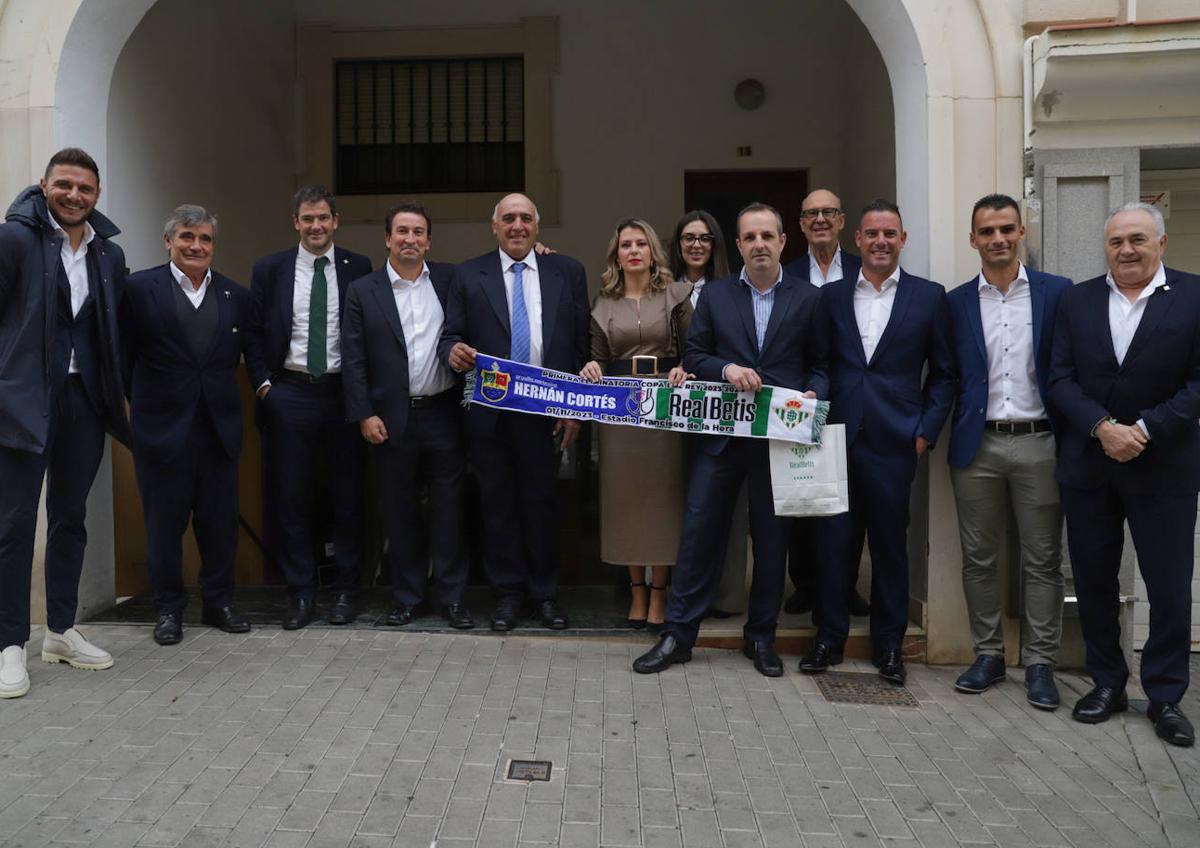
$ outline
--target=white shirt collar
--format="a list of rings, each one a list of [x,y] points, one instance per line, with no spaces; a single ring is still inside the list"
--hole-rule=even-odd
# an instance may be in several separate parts
[[[187,290],[195,290],[190,278],[183,272],[171,261],[169,264],[169,269],[176,283]],[[200,287],[207,285],[211,280],[212,276],[211,267],[206,270],[207,271]]]
[[[69,237],[63,228],[52,213],[48,213],[49,218],[55,231],[63,233],[64,243],[69,250],[70,241]],[[80,246],[87,245],[91,243],[95,237],[95,233],[90,223],[86,221],[84,223],[84,236]]]
[[[499,252],[502,268],[502,272],[507,273],[510,269],[512,265],[519,261],[523,263],[527,269],[531,269],[536,272],[538,271],[538,265],[535,250],[531,249],[525,257],[521,259],[515,259],[509,255],[501,248]]]
[[[1165,266],[1160,262],[1157,270],[1149,284],[1142,289],[1137,298],[1133,303],[1147,298],[1151,295],[1159,288],[1164,286],[1166,282],[1165,277]],[[1124,299],[1126,299],[1124,293],[1118,288],[1110,270],[1106,275],[1106,282],[1111,292],[1118,294]]]
[[[297,261],[307,267],[315,267],[315,260],[323,255],[328,261],[328,265],[333,266],[335,261],[334,250],[334,245],[331,243],[328,249],[325,253],[320,255],[314,254],[301,245],[298,248]]]
[[[840,269],[842,266],[842,252],[839,245],[835,251],[835,254],[830,264],[830,269],[836,267]],[[810,247],[807,251],[807,255],[812,262],[817,260]]]
[[[389,280],[394,288],[403,286],[414,287],[430,279],[429,269],[427,263],[423,262],[421,271],[415,280],[410,281],[403,278],[395,269],[392,265],[389,258],[385,263]]]
[[[898,265],[884,281],[880,288],[881,292],[889,288],[897,285],[900,277],[900,266]],[[874,290],[874,284],[865,278],[863,271],[860,269],[856,283],[856,288],[864,286],[864,284]]]
[[[1023,263],[1019,263],[1019,268],[1017,276],[1013,283],[1014,284],[1019,281],[1028,284],[1029,280],[1026,269]],[[986,279],[981,271],[978,278],[978,289],[982,291],[986,287],[992,286]]]

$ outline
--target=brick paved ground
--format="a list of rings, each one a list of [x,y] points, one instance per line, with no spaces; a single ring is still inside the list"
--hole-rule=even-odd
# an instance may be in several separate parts
[[[1200,844],[1200,754],[1164,749],[1143,717],[1134,714],[1093,728],[1072,723],[1065,708],[1051,715],[1028,708],[1015,682],[974,698],[949,691],[956,669],[912,667],[909,687],[920,701],[920,709],[832,705],[793,666],[782,680],[765,680],[735,652],[699,651],[692,664],[655,677],[635,677],[628,665],[643,643],[312,629],[288,634],[272,627],[240,638],[194,627],[177,649],[155,647],[148,628],[114,625],[84,628],[118,657],[113,671],[88,673],[31,661],[33,691],[24,699],[0,704],[0,840],[4,845],[189,846],[431,846],[756,846],[1167,846]],[[552,759],[552,781],[527,785],[503,779],[509,758]],[[1085,690],[1080,678],[1063,675],[1064,697]],[[1191,698],[1191,716],[1200,719],[1200,699]]]

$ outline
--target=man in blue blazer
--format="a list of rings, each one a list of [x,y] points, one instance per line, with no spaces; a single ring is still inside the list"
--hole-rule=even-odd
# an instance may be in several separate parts
[[[906,239],[899,210],[891,201],[877,200],[865,206],[855,238],[864,262],[857,279],[846,278],[821,288],[822,306],[831,321],[831,363],[830,422],[845,424],[851,512],[825,520],[821,573],[818,579],[819,619],[815,647],[801,662],[799,670],[813,674],[841,662],[849,628],[845,564],[857,522],[865,525],[872,560],[871,633],[879,675],[901,685],[906,677],[901,648],[908,621],[909,593],[907,543],[910,491],[919,459],[935,442],[951,409],[956,383],[946,291],[939,284],[908,274],[899,267],[900,252]]]
[[[774,515],[767,440],[701,435],[688,487],[685,514],[663,635],[651,650],[633,661],[634,671],[652,674],[690,660],[700,623],[718,589],[732,512],[741,486],[748,476],[749,522],[755,560],[744,634],[744,652],[763,676],[780,677],[784,667],[773,646],[785,579],[785,567],[791,519]],[[828,393],[826,324],[818,309],[819,293],[814,287],[784,274],[779,259],[786,239],[780,214],[770,206],[754,202],[739,213],[737,246],[746,263],[740,274],[709,283],[703,288],[690,327],[683,368],[704,381],[730,383],[740,391],[755,391],[766,385],[797,389],[822,398]]]
[[[20,697],[30,690],[24,647],[30,636],[30,588],[39,500],[44,481],[48,479],[46,506],[48,523],[44,562],[47,622],[41,658],[85,669],[104,669],[114,664],[111,654],[86,640],[74,626],[86,539],[86,501],[104,452],[106,431],[127,444],[129,436],[120,377],[115,312],[126,274],[124,253],[111,239],[120,231],[94,208],[101,194],[98,168],[91,156],[79,148],[67,148],[52,155],[40,183],[24,189],[13,202],[0,229],[0,435],[0,698]]]
[[[826,189],[817,189],[808,194],[802,202],[799,224],[807,242],[806,255],[784,266],[784,273],[807,282],[818,288],[845,278],[856,279],[861,267],[861,260],[857,255],[843,251],[840,246],[840,234],[845,224],[845,214],[840,197]],[[812,606],[816,570],[815,557],[818,529],[821,523],[818,519],[795,519],[793,523],[788,560],[788,571],[796,592],[785,602],[784,611],[791,613],[806,613]],[[869,606],[856,590],[866,529],[859,525],[854,528],[853,540],[848,552],[848,605],[852,615],[863,616],[869,614]],[[814,620],[819,617],[819,611],[814,614]]]
[[[537,255],[534,251],[540,220],[534,203],[523,194],[509,194],[495,206],[491,227],[500,248],[462,264],[450,291],[438,356],[454,371],[461,373],[474,367],[477,352],[522,361],[575,375],[589,358],[590,307],[584,268],[575,260],[560,254]],[[580,422],[486,409],[473,404],[464,415],[469,454],[481,491],[485,569],[498,601],[492,617],[493,630],[510,631],[526,598],[534,603],[544,627],[564,630],[569,622],[558,604],[557,437],[561,432],[560,448],[568,447],[578,437]]]
[[[1104,241],[1109,274],[1081,283],[1063,295],[1058,311],[1049,377],[1049,398],[1062,420],[1057,478],[1060,483],[1080,616],[1094,688],[1076,703],[1072,716],[1078,721],[1095,724],[1128,707],[1125,688],[1129,673],[1120,642],[1118,577],[1127,520],[1151,609],[1149,635],[1141,655],[1141,679],[1157,734],[1172,745],[1194,745],[1194,729],[1178,706],[1188,686],[1194,538],[1200,471],[1200,278],[1165,267],[1162,260],[1167,241],[1162,214],[1152,205],[1134,202],[1118,208],[1106,221]]]
[[[232,633],[248,632],[251,626],[233,607],[235,557],[238,538],[238,459],[242,445],[242,414],[237,369],[244,353],[248,362],[257,361],[252,336],[245,332],[250,307],[247,289],[211,269],[217,221],[205,208],[185,203],[174,210],[163,228],[169,263],[130,275],[119,314],[126,386],[130,394],[135,470],[142,499],[147,533],[148,568],[158,615],[153,637],[160,645],[175,644],[182,639],[181,616],[188,600],[182,577],[182,538],[191,519],[201,559],[202,622]]]
[[[268,517],[267,554],[280,564],[289,590],[289,602],[283,618],[283,629],[301,629],[314,619],[317,582],[317,556],[313,533],[316,479],[320,461],[327,461],[332,513],[335,597],[327,619],[334,624],[347,624],[355,619],[354,596],[362,555],[364,526],[362,492],[363,449],[355,424],[345,421],[342,382],[341,320],[349,282],[372,272],[369,258],[333,245],[338,223],[336,198],[321,186],[304,186],[293,197],[293,224],[300,237],[300,245],[260,259],[252,270],[250,320],[247,329],[262,352],[249,378],[257,390],[257,422],[262,431],[262,454]]]
[[[959,382],[948,457],[956,501],[963,558],[962,578],[976,660],[954,683],[959,692],[979,693],[1005,677],[1004,637],[998,562],[1010,509],[1015,516],[1020,539],[1023,622],[1021,653],[1028,701],[1035,707],[1054,710],[1060,699],[1052,674],[1061,639],[1063,580],[1061,565],[1062,519],[1055,470],[1054,418],[1047,406],[1046,384],[1058,299],[1072,286],[1070,280],[1025,268],[1018,256],[1024,229],[1016,199],[995,193],[978,200],[972,209],[970,243],[980,253],[982,273],[949,292]]]
[[[425,603],[430,564],[441,610],[453,628],[468,629],[475,625],[464,600],[468,569],[463,543],[465,454],[462,433],[461,385],[437,354],[449,291],[456,270],[454,265],[427,261],[432,227],[426,208],[416,201],[406,201],[389,208],[384,223],[389,257],[384,267],[352,283],[347,294],[342,337],[345,413],[375,452],[383,496],[394,605],[385,622],[394,626],[410,624]],[[428,534],[422,531],[420,495],[426,485],[429,493]],[[419,543],[422,536],[428,537],[428,548]]]

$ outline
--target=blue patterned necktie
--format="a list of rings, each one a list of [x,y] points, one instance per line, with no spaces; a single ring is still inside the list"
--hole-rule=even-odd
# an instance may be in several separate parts
[[[511,313],[511,360],[529,363],[530,355],[530,329],[523,288],[523,272],[527,266],[522,262],[516,262],[511,266],[514,277]]]

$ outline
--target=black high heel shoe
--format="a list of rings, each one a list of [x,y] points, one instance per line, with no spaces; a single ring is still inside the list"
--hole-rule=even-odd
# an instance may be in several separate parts
[[[632,629],[641,630],[647,628],[647,618],[642,618],[638,619],[632,618],[626,618],[626,626]],[[635,582],[631,581],[630,584],[631,590],[635,588],[647,586],[645,582]]]

